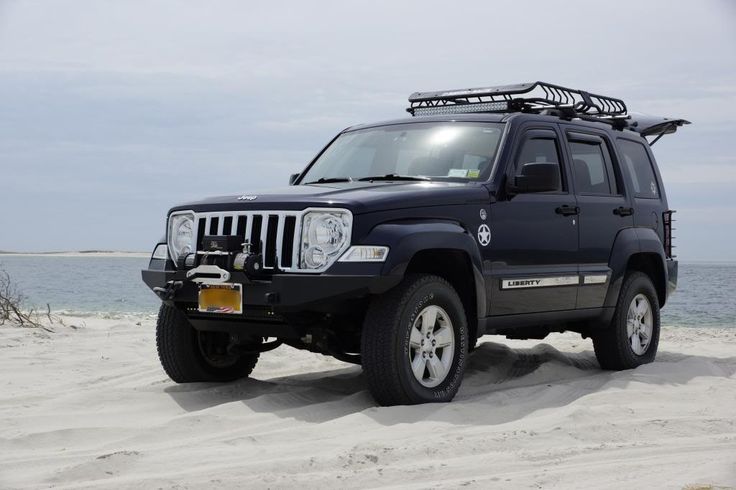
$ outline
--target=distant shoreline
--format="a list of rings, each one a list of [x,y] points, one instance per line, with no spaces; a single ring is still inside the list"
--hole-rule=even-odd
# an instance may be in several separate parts
[[[114,258],[150,258],[151,252],[129,251],[84,250],[78,251],[63,251],[41,252],[22,252],[4,251],[0,250],[0,257],[7,256],[30,257],[91,257]],[[680,264],[687,265],[736,265],[736,260],[680,260]]]
[[[126,257],[145,258],[150,257],[150,252],[111,251],[95,250],[90,250],[88,251],[71,251],[49,252],[18,252],[0,251],[0,257],[5,256],[36,257],[105,257],[109,258],[114,257]]]

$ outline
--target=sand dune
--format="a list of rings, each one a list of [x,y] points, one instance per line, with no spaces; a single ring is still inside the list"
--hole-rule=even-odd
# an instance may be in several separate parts
[[[175,385],[166,378],[156,359],[152,322],[84,319],[85,327],[75,331],[62,328],[48,336],[32,330],[0,326],[0,487],[199,488],[206,486],[261,488],[391,487],[400,488],[533,488],[557,486],[567,488],[678,488],[699,484],[736,486],[736,330],[665,329],[658,362],[629,372],[600,372],[589,342],[569,333],[540,341],[508,341],[490,337],[473,353],[462,389],[453,404],[378,408],[367,393],[359,368],[317,355],[284,347],[263,355],[252,379],[224,385],[201,384]]]

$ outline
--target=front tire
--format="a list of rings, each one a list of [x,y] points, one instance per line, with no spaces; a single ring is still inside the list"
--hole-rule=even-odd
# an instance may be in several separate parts
[[[157,351],[162,366],[167,375],[177,383],[202,382],[226,382],[249,376],[258,361],[259,353],[235,354],[228,351],[230,340],[229,334],[221,332],[199,332],[189,323],[185,315],[175,308],[162,303],[159,312],[156,331]]]
[[[594,333],[593,338],[595,354],[602,368],[609,370],[620,370],[631,369],[644,364],[653,362],[657,351],[660,332],[660,313],[657,293],[649,276],[640,272],[633,272],[627,275],[621,290],[615,312],[610,326],[604,330]]]
[[[399,286],[373,300],[368,309],[363,327],[361,349],[363,368],[371,394],[380,405],[388,406],[451,401],[459,389],[464,372],[468,353],[468,332],[466,315],[459,296],[449,283],[441,277],[425,274],[407,275]]]

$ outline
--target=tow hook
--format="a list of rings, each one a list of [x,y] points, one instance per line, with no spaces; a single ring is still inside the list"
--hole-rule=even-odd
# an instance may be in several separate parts
[[[175,281],[171,280],[173,281],[168,281],[164,287],[154,287],[153,292],[161,299],[165,301],[171,300],[175,297],[176,291],[183,287],[183,281]]]

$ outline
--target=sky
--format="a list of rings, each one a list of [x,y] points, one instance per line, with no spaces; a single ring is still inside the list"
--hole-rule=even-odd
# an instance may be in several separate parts
[[[148,251],[163,233],[166,211],[173,205],[212,195],[235,194],[286,184],[335,133],[350,125],[405,116],[406,98],[412,92],[542,80],[622,98],[633,111],[690,119],[693,123],[654,145],[670,204],[677,212],[675,242],[680,260],[736,260],[736,7],[736,1],[623,0],[615,2],[565,1],[437,1],[305,2],[178,1],[0,0],[0,250],[29,251],[97,249]]]

